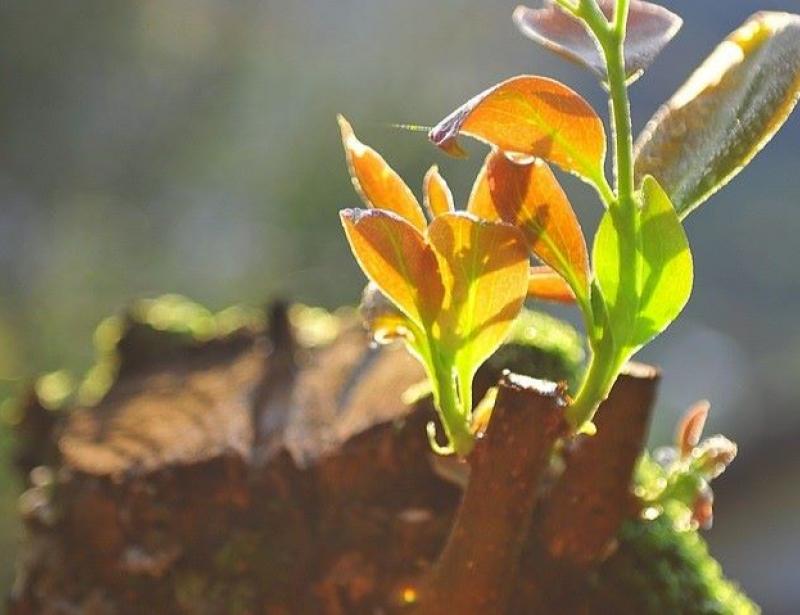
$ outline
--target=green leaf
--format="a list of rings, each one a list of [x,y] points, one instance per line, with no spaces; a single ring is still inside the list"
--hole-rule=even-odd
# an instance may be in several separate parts
[[[648,176],[644,181],[641,198],[643,205],[636,224],[639,239],[635,239],[636,229],[620,229],[626,218],[614,215],[614,210],[607,211],[601,221],[594,241],[593,258],[597,281],[608,306],[609,325],[618,350],[632,353],[660,333],[674,320],[684,307],[691,293],[693,278],[693,265],[687,239],[677,214],[668,197],[656,180]],[[635,259],[635,279],[624,277],[621,266]]]
[[[636,144],[636,174],[639,181],[647,175],[655,177],[668,193],[680,217],[685,217],[735,176],[761,150],[787,119],[800,97],[800,16],[787,13],[761,12],[754,15],[724,41],[650,121]]]
[[[634,234],[634,228],[626,232],[620,227],[624,222],[623,217],[613,215],[617,212],[613,209],[605,212],[601,220],[594,241],[592,255],[596,279],[607,309],[608,326],[618,348],[625,347],[636,320],[638,309],[638,295],[636,286],[626,286],[624,282],[623,264],[637,258]],[[596,303],[598,298],[593,297]]]
[[[693,262],[687,238],[678,216],[667,195],[655,179],[649,176],[644,179],[642,194],[643,204],[640,226],[641,246],[639,252],[639,302],[638,315],[630,343],[634,347],[641,347],[663,331],[680,313],[690,297],[693,281]]]

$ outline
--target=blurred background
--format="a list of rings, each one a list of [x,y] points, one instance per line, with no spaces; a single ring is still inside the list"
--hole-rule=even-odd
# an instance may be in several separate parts
[[[63,369],[77,378],[93,363],[92,332],[99,321],[137,297],[179,292],[215,309],[240,302],[257,305],[277,296],[330,307],[356,302],[364,280],[347,252],[336,210],[359,203],[346,173],[334,115],[341,111],[352,121],[361,139],[380,150],[416,191],[429,164],[437,162],[463,204],[483,153],[476,144],[468,161],[449,160],[427,143],[424,134],[392,128],[393,122],[431,125],[473,94],[502,79],[525,71],[555,76],[579,90],[605,115],[605,94],[591,76],[540,49],[517,33],[510,19],[516,0],[306,0],[299,2],[268,0],[74,0],[68,3],[12,0],[0,5],[0,404],[40,373]],[[800,600],[800,446],[800,272],[800,115],[796,115],[761,155],[726,189],[687,220],[696,262],[696,291],[683,317],[642,356],[662,366],[665,374],[652,439],[655,444],[668,442],[681,411],[696,399],[709,398],[714,405],[708,431],[725,433],[740,444],[740,457],[717,484],[716,524],[707,538],[727,570],[768,613],[795,613]],[[797,0],[678,0],[663,3],[686,18],[683,30],[631,92],[637,130],[727,33],[758,9],[799,10]],[[0,436],[0,539],[2,591],[9,586],[19,529],[15,523],[17,483],[7,464],[11,438],[5,425]],[[590,234],[601,210],[587,187],[566,176],[562,179]]]

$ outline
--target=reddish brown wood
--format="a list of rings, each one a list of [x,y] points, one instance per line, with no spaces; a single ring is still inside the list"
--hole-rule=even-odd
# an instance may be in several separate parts
[[[528,534],[541,476],[548,464],[554,442],[567,430],[562,411],[565,403],[562,388],[552,383],[507,375],[501,381],[498,397],[487,432],[470,457],[470,478],[449,539],[437,563],[418,587],[419,598],[414,615],[441,615],[457,613],[467,615],[505,612],[511,593],[516,585],[520,553]]]
[[[562,390],[550,383],[506,375],[489,428],[469,460],[472,477],[464,494],[441,474],[426,441],[424,426],[434,415],[429,400],[407,407],[401,395],[425,375],[401,347],[372,348],[359,326],[344,326],[336,340],[322,347],[295,345],[278,309],[267,332],[256,330],[202,343],[133,325],[120,342],[120,375],[111,391],[95,407],[59,412],[57,426],[43,431],[37,441],[59,443],[54,455],[32,456],[26,467],[39,466],[21,507],[29,531],[9,611],[15,615],[63,612],[126,615],[142,613],[373,615],[377,613],[529,615],[603,614],[631,591],[624,574],[605,583],[606,593],[597,594],[594,581],[625,559],[626,545],[588,572],[584,562],[596,562],[608,553],[622,518],[632,510],[629,488],[632,467],[642,445],[657,375],[651,368],[628,371],[598,415],[599,433],[593,438],[579,438],[565,447],[566,470],[559,475],[551,450],[564,432]],[[484,372],[481,382],[495,382],[498,374]]]
[[[635,463],[643,448],[660,375],[657,369],[641,364],[629,364],[615,385],[609,397],[601,406],[595,418],[597,433],[593,436],[578,436],[568,449],[566,469],[543,503],[538,531],[552,558],[582,567],[592,565],[607,556],[622,521],[632,513],[633,499],[630,489]]]

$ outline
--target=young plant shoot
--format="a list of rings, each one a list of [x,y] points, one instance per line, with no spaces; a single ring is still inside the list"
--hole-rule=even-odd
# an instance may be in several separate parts
[[[400,338],[425,367],[448,443],[438,445],[434,426],[428,425],[431,442],[436,452],[468,455],[474,442],[472,383],[478,367],[500,346],[527,298],[574,303],[582,314],[591,360],[565,414],[573,432],[592,429],[591,419],[629,359],[665,329],[680,314],[692,291],[693,262],[682,220],[737,174],[783,125],[800,96],[800,15],[760,12],[731,34],[656,114],[633,145],[628,89],[680,29],[683,20],[663,7],[637,0],[546,0],[542,8],[517,7],[513,19],[524,35],[596,73],[609,94],[613,179],[606,177],[607,131],[599,115],[578,93],[551,78],[528,75],[513,77],[474,96],[429,131],[430,140],[449,154],[463,156],[458,138],[465,134],[488,144],[491,149],[475,182],[464,212],[454,211],[452,192],[434,166],[423,179],[424,210],[411,190],[375,151],[358,141],[347,121],[339,117],[351,180],[368,208],[342,210],[341,219],[353,253],[370,282],[365,299],[366,317],[377,340]],[[594,188],[605,210],[590,251],[578,220],[550,165],[580,178]]]

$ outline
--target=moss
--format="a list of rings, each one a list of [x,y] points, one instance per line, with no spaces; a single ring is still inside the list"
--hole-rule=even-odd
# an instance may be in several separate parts
[[[759,613],[758,607],[747,598],[736,585],[724,578],[720,565],[710,556],[705,542],[695,530],[678,531],[675,527],[674,520],[666,513],[653,520],[633,520],[624,524],[619,535],[619,549],[590,579],[597,601],[604,605],[605,612],[652,614],[669,613],[691,615],[745,615]]]
[[[623,525],[618,536],[619,548],[589,580],[599,601],[610,612],[652,614],[672,613],[690,615],[748,615],[760,612],[759,608],[745,596],[737,586],[723,576],[721,566],[710,554],[705,542],[695,527],[686,523],[687,513],[685,502],[677,500],[666,500],[657,508],[647,508],[645,518],[630,520]],[[645,453],[637,466],[635,493],[646,500],[653,494],[663,490],[665,474],[662,468]]]
[[[573,388],[581,371],[585,356],[582,336],[568,323],[543,313],[531,310],[524,310],[514,323],[506,342],[496,354],[491,357],[487,363],[488,367],[494,371],[509,370],[526,375],[558,381],[566,381]]]
[[[150,299],[142,299],[133,303],[124,314],[111,316],[105,319],[99,324],[94,333],[95,363],[88,371],[77,389],[77,402],[81,405],[92,405],[99,401],[114,383],[120,369],[120,345],[125,337],[135,330],[140,335],[145,335],[153,347],[164,353],[170,350],[221,338],[243,329],[262,330],[266,324],[262,310],[243,306],[231,306],[215,314],[199,304],[179,295],[168,294]]]
[[[256,612],[257,591],[248,580],[235,581],[223,580],[211,580],[203,574],[195,571],[187,571],[176,576],[174,590],[174,602],[184,612],[200,615],[225,612],[230,615],[246,615]]]
[[[205,577],[200,573],[192,571],[186,571],[177,575],[175,581],[175,603],[183,610],[189,612],[197,612],[198,605],[202,604],[207,594],[207,590],[208,584]]]
[[[139,300],[130,309],[128,315],[132,321],[146,325],[156,330],[197,341],[205,341],[226,335],[245,327],[264,327],[264,316],[262,310],[240,306],[232,306],[214,314],[203,306],[180,295],[168,294],[156,298]]]
[[[303,347],[310,348],[315,348],[331,343],[348,324],[354,322],[359,317],[353,308],[341,308],[333,312],[317,307],[312,307],[301,304],[295,304],[290,307],[288,312],[289,320],[294,328],[298,343]]]

